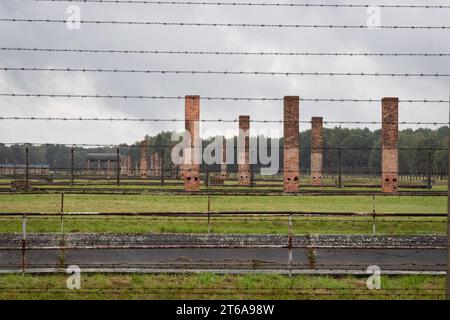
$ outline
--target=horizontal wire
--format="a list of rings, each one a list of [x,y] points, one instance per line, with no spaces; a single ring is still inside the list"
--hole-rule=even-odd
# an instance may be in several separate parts
[[[97,147],[120,147],[141,148],[141,145],[130,145],[123,143],[112,144],[78,143],[47,143],[25,142],[1,142],[0,140],[0,144],[7,145],[24,145],[34,147],[47,146],[56,145],[77,146],[84,147],[82,146]],[[319,148],[314,148],[314,149],[325,150],[382,150],[382,147],[352,147],[330,146]],[[402,150],[407,151],[405,150],[415,151],[420,150],[424,151],[428,151],[449,150],[446,148],[439,148],[435,147],[423,148],[399,147],[396,149],[400,151]],[[147,144],[147,147],[154,148],[173,148],[177,142],[173,145],[155,145]],[[313,148],[309,147],[301,147],[300,145],[299,150],[309,150]],[[259,149],[268,149],[271,147],[262,148],[260,145]],[[237,146],[234,146],[234,150],[238,148]],[[254,149],[250,148],[250,152]]]
[[[383,267],[405,267],[409,266],[422,267],[428,267],[432,266],[439,267],[444,267],[447,265],[445,264],[432,263],[428,264],[406,263],[383,263]],[[161,266],[174,265],[170,262],[160,262],[158,263],[127,263],[121,264],[123,268],[132,267]],[[315,263],[315,267],[362,267],[362,264],[352,263]],[[26,268],[41,267],[55,267],[55,264],[43,263],[27,263]],[[201,265],[207,264],[208,265],[228,265],[233,264],[233,262],[229,263],[225,262],[214,262],[210,261],[205,263],[195,262],[196,265],[202,264]],[[22,264],[17,264],[9,263],[0,265],[0,267],[22,267]],[[301,266],[310,266],[310,263],[302,263],[293,263],[293,267],[297,268]],[[253,262],[241,262],[237,265],[244,266],[253,264]],[[404,291],[410,291],[420,290],[422,289],[410,288],[405,288]],[[424,288],[423,290],[430,290],[435,291],[444,290],[446,289],[431,289],[433,288],[427,289]],[[184,265],[189,264],[189,262],[180,262],[176,265]],[[274,265],[281,266],[287,266],[282,263],[277,263]],[[105,266],[105,264],[94,264],[94,266]],[[396,288],[385,288],[389,290],[393,290]],[[308,289],[311,287],[303,287],[303,289]],[[173,286],[171,288],[179,288]],[[273,263],[268,263],[273,266]],[[345,288],[340,289],[345,291]],[[399,287],[398,290],[402,290]],[[85,265],[83,268],[87,267]],[[225,289],[228,287],[224,287]]]
[[[353,169],[347,169],[343,171],[343,175],[347,175],[351,176],[358,175],[371,175],[369,174],[378,175],[374,177],[374,179],[381,178],[378,176],[382,173],[398,173],[399,176],[424,175],[428,173],[428,171],[416,171],[412,172],[396,171],[383,171],[385,172],[377,171],[364,171]],[[98,170],[94,168],[89,169],[77,167],[73,169],[76,171],[89,172],[88,174],[84,174],[74,173],[74,177],[75,176],[80,179],[87,179],[96,181],[100,180],[108,180],[107,176],[104,174],[94,174]],[[156,174],[152,175],[149,175],[149,178],[144,180],[136,179],[137,180],[141,180],[142,184],[124,184],[127,185],[132,185],[144,187],[151,185],[153,181],[155,185],[159,185],[160,178],[161,174]],[[254,181],[257,182],[257,186],[266,187],[268,184],[273,187],[282,185],[283,180],[279,179],[269,181],[273,183],[264,183],[268,181],[262,179]],[[204,173],[208,172],[211,174],[218,173],[222,172],[220,170],[208,169],[201,169],[198,173]],[[280,169],[278,173],[271,174],[266,176],[281,176],[285,172],[298,172],[294,170],[284,170],[286,171]],[[236,181],[236,178],[233,178],[233,175],[237,175],[239,173],[236,171],[232,171],[228,170],[228,174],[232,176],[227,179],[227,181]],[[7,169],[12,169],[16,168],[16,170],[20,171],[25,169],[25,165],[20,166],[20,164],[15,167],[7,167]],[[51,167],[50,170],[70,170],[70,167]],[[327,175],[337,175],[338,171],[337,170],[327,170]],[[170,169],[165,168],[165,173],[172,173],[176,171],[176,169]],[[303,168],[302,175],[309,175],[311,172]],[[141,169],[129,169],[126,171],[135,172],[139,172]],[[30,170],[34,170],[38,171],[40,169],[33,167],[33,164],[30,164]],[[40,172],[35,172],[30,175],[39,177]],[[335,185],[328,184],[321,187],[335,187]],[[373,187],[362,184],[357,186],[364,187],[373,188]],[[109,182],[114,182],[115,176],[110,178]],[[85,185],[80,185],[76,182],[75,185],[89,187],[89,184]],[[400,185],[400,187],[408,187],[408,184],[405,183],[404,185]],[[304,187],[308,187],[309,186],[302,183],[300,185]],[[434,149],[431,151],[442,150],[448,150],[446,149]],[[418,149],[424,151],[430,151],[430,149]],[[311,150],[308,148],[298,148],[304,150]],[[181,186],[181,182],[177,184],[175,181],[175,185]],[[102,169],[101,172],[107,171],[106,169]],[[70,177],[70,175],[66,175],[66,177],[60,179]],[[303,178],[308,181],[309,177],[308,177]],[[108,187],[108,183],[106,183],[104,187]],[[59,185],[62,189],[65,185]],[[425,188],[426,188],[426,185],[420,185]],[[226,164],[231,166],[236,164]],[[5,169],[0,168],[0,172]],[[433,175],[438,175],[435,171]],[[167,185],[171,185],[171,183],[166,183]],[[340,149],[346,150],[346,148],[342,148]],[[356,149],[355,147],[350,150]],[[405,181],[408,178],[404,178]],[[22,174],[19,172],[18,175]],[[36,178],[30,178],[33,179],[38,179]],[[7,176],[9,174],[4,174]],[[375,148],[373,149],[380,150]],[[111,172],[115,170],[113,169]],[[58,184],[54,185],[58,186]]]
[[[343,175],[359,175],[363,174],[368,175],[378,175],[378,177],[374,177],[374,179],[380,178],[381,173],[394,173],[400,175],[398,176],[424,175],[428,174],[428,171],[401,172],[397,171],[364,171],[352,169],[343,169]],[[73,169],[76,171],[89,172],[85,175],[77,173],[73,175],[79,179],[100,180],[108,180],[107,175],[103,174],[95,174],[98,170],[94,168],[89,169],[77,167]],[[152,179],[140,180],[148,183],[136,184],[125,184],[130,185],[143,188],[149,185],[153,182],[157,185],[160,185],[160,174],[154,174]],[[204,173],[208,172],[211,174],[218,173],[222,172],[220,170],[206,169],[201,169],[198,173]],[[285,172],[299,172],[295,170],[282,170],[280,169],[278,173],[271,174],[268,176],[281,176]],[[256,187],[267,187],[267,182],[263,179],[260,180],[256,179],[257,184]],[[279,180],[273,181],[270,185],[274,187],[278,186],[282,186],[283,180]],[[71,167],[51,167],[50,170],[71,170]],[[9,167],[5,169],[15,169],[19,171],[26,168],[19,165],[15,167]],[[338,173],[337,169],[335,170],[328,170],[327,173],[329,175],[337,175]],[[173,173],[176,169],[169,169],[165,168],[165,173]],[[89,188],[89,184],[85,185],[80,185],[75,182],[75,186]],[[140,172],[140,169],[127,169],[127,171],[132,172]],[[236,175],[239,173],[236,171],[232,171],[228,170],[228,174]],[[359,187],[375,188],[369,185],[369,186],[360,183]],[[309,174],[312,172],[303,169],[301,174]],[[39,168],[33,167],[33,164],[30,164],[30,170],[39,170]],[[38,176],[43,173],[38,172],[30,174],[33,176]],[[400,185],[400,188],[407,188],[408,184]],[[116,176],[108,178],[110,179],[110,183],[114,181],[115,177]],[[105,187],[108,188],[108,186],[113,186],[113,184],[105,183]],[[417,149],[420,151],[432,151],[429,149]],[[333,185],[325,185],[321,187],[336,187]],[[311,150],[308,148],[301,148],[300,146],[299,150]],[[236,179],[228,178],[227,181],[236,181]],[[440,150],[448,150],[446,149],[433,149],[433,151]],[[178,183],[175,184],[181,187],[182,182]],[[303,187],[308,187],[308,185],[299,184]],[[26,173],[15,173],[18,175],[23,175]],[[64,189],[64,185],[59,185],[61,189]],[[356,148],[352,148],[349,150],[359,150]],[[0,168],[0,172],[5,170],[4,168]],[[106,169],[101,169],[102,172],[107,171]],[[307,180],[310,178],[306,176],[304,179]],[[426,185],[423,185],[423,189],[427,187]],[[115,171],[117,169],[112,169],[111,172]],[[66,178],[70,177],[69,172]],[[96,178],[98,179],[93,179],[92,175]],[[415,149],[406,149],[409,150],[417,150]],[[340,149],[346,150],[346,148],[342,148]],[[374,148],[375,150],[379,150],[378,148]],[[45,184],[41,184],[41,186],[45,186]],[[8,173],[3,175],[8,176]],[[233,185],[225,185],[228,186],[235,186]],[[226,164],[229,165],[235,165],[233,164]],[[301,181],[303,178],[300,178],[300,182]],[[148,176],[152,178],[152,175]],[[98,183],[101,185],[103,183]],[[433,173],[436,175],[436,172]],[[91,173],[91,176],[88,174]],[[159,147],[155,147],[156,149]],[[57,184],[54,186],[58,186]]]
[[[114,217],[102,215],[103,216],[75,216],[68,214],[64,214],[64,218],[67,220],[78,221],[101,220],[109,222],[114,222],[118,221],[137,222],[141,220],[163,221],[176,223],[191,222],[195,222],[201,225],[206,221],[207,217],[203,216],[197,217],[191,217],[187,218],[183,217],[157,217],[153,216],[147,217]],[[316,219],[308,217],[303,218],[295,217],[294,221],[300,224],[320,222],[324,222],[340,224],[371,224],[375,223],[379,224],[388,223],[409,224],[416,223],[429,223],[438,224],[447,223],[446,219],[441,218],[441,220],[408,220],[406,216],[404,220],[397,219],[395,220],[380,220],[377,215],[378,220],[373,220],[369,215],[363,219],[353,219],[337,218],[331,219],[318,218]],[[216,215],[212,214],[210,219],[230,222],[242,222],[256,224],[267,222],[277,222],[283,225],[288,221],[288,216],[279,217],[278,219],[268,218],[262,218],[253,216],[247,217],[219,217]],[[54,213],[54,217],[46,216],[42,217],[38,216],[31,216],[24,214],[28,219],[50,220],[62,218],[60,213]],[[2,213],[0,216],[0,220],[8,221],[15,220],[20,221],[23,218],[16,216],[10,216]],[[297,229],[294,225],[292,229]],[[123,229],[127,229],[125,225]],[[333,225],[328,226],[332,227]]]
[[[448,78],[450,74],[440,73],[375,73],[371,72],[367,73],[363,72],[301,72],[259,71],[228,71],[206,70],[155,70],[133,69],[104,69],[98,68],[94,69],[90,68],[52,68],[30,67],[0,67],[0,71],[19,71],[70,72],[106,73],[122,73],[147,74],[185,74],[196,75],[200,74],[213,75],[269,75],[273,76],[277,75],[286,76],[361,76],[384,77],[432,77],[439,78],[443,77]]]
[[[160,288],[84,288],[77,290],[72,290],[61,288],[28,288],[24,289],[20,288],[0,288],[0,292],[17,293],[45,293],[49,294],[54,293],[68,293],[72,294],[91,293],[98,291],[102,293],[137,293],[141,293],[176,294],[182,292],[186,294],[253,294],[269,295],[273,293],[279,293],[305,295],[315,295],[319,296],[326,295],[337,296],[341,295],[374,296],[380,295],[395,296],[443,296],[446,292],[437,293],[446,289],[425,289],[409,290],[397,289],[371,290],[367,288],[312,288],[246,288],[198,288],[183,287],[177,288]],[[326,290],[335,291],[335,293],[331,292],[314,292],[318,290]]]
[[[289,286],[283,287],[256,287],[252,288],[226,287],[193,287],[189,286],[181,287],[182,286],[174,287],[145,287],[141,288],[133,287],[124,287],[120,288],[110,287],[96,287],[89,286],[79,290],[127,290],[131,291],[148,290],[199,290],[217,290],[226,291],[228,290],[233,291],[237,290],[248,291],[267,291],[272,290],[295,291],[314,290],[359,291],[369,291],[373,292],[376,291],[380,292],[391,291],[445,291],[445,288],[429,288],[425,287],[417,288],[402,288],[398,287],[388,288],[384,288],[373,290],[363,287],[359,288],[351,287],[296,287]],[[66,288],[51,288],[47,286],[39,288],[30,288],[15,286],[1,286],[0,290],[60,290],[73,291]]]
[[[376,217],[382,221],[391,221],[399,218],[411,220],[421,218],[416,221],[426,221],[423,219],[436,219],[434,221],[445,221],[447,216],[446,212],[414,212],[416,213],[400,212],[393,213],[385,212],[331,212],[317,211],[313,212],[279,211],[216,211],[207,212],[203,211],[140,211],[128,212],[124,211],[106,212],[92,212],[68,211],[64,212],[56,211],[41,211],[43,212],[30,211],[0,212],[0,217],[21,218],[31,218],[62,217],[102,217],[106,218],[110,217],[137,218],[183,218],[187,217],[192,218],[204,218],[208,216],[219,218],[254,218],[258,217],[263,218],[268,217],[272,218],[277,217],[281,219],[287,218],[291,215],[293,219],[312,219],[315,221],[316,218],[328,220],[339,219],[355,219],[355,221],[360,221],[360,219],[371,219]]]
[[[365,296],[371,297],[375,296],[416,297],[445,297],[445,293],[403,293],[393,292],[395,293],[387,292],[373,292],[377,290],[367,290],[367,292],[338,292],[334,293],[330,292],[329,293],[321,292],[310,292],[303,290],[297,292],[297,295],[304,296],[310,295],[315,296],[328,296],[332,297],[347,296],[353,297],[358,296],[364,297]],[[220,291],[213,291],[206,289],[203,291],[191,289],[179,292],[173,292],[173,291],[161,293],[162,292],[151,290],[141,290],[135,293],[140,294],[157,294],[172,295],[177,294],[196,295],[200,294],[207,295],[213,294],[218,295],[236,294],[228,290]],[[13,290],[10,292],[6,291],[6,293],[23,294],[36,294],[40,293],[45,294],[50,294],[54,293],[61,294],[91,294],[96,292],[96,290],[89,291],[79,290],[73,290],[63,289],[58,291],[54,290],[42,289],[41,291],[31,290]],[[113,289],[111,290],[100,290],[99,292],[103,294],[122,294],[129,293],[129,290],[121,291],[118,289]],[[255,291],[256,294],[264,296],[271,296],[275,293],[280,294],[280,291],[270,292],[265,292]],[[251,294],[251,292],[243,293],[244,294]],[[306,289],[310,291],[314,289]],[[1,293],[5,294],[5,292],[1,291]],[[292,291],[290,294],[294,294]]]
[[[324,8],[334,7],[335,8],[366,8],[373,7],[399,9],[449,9],[450,5],[402,5],[394,4],[390,5],[386,4],[340,4],[334,3],[330,4],[314,3],[287,3],[265,2],[235,2],[213,1],[208,2],[204,1],[163,1],[141,0],[20,0],[24,2],[61,2],[84,3],[116,4],[134,4],[157,5],[185,5],[208,6],[238,6],[261,7],[301,7]]]
[[[185,122],[187,119],[167,119],[145,118],[134,118],[94,117],[33,117],[11,116],[0,116],[0,120],[10,120],[43,121],[96,121],[119,122]],[[305,120],[301,121],[266,120],[265,120],[249,120],[249,122],[256,123],[286,123],[297,124],[295,123],[307,124],[316,123],[313,121],[309,121]],[[382,124],[383,122],[377,121],[331,121],[323,121],[322,124]],[[400,125],[449,125],[449,122],[412,122],[405,121],[401,122],[394,122]],[[202,119],[193,121],[208,123],[238,123],[240,119]],[[385,122],[387,124],[392,122]]]
[[[341,52],[343,53],[335,52],[249,52],[227,51],[192,51],[180,50],[176,51],[172,50],[125,50],[103,49],[79,49],[57,48],[36,48],[14,47],[0,47],[0,51],[20,51],[43,52],[47,52],[96,53],[121,54],[168,54],[191,55],[238,55],[285,56],[378,56],[401,57],[405,57],[409,56],[416,57],[446,57],[450,56],[450,53],[379,53],[357,52]]]
[[[136,245],[98,244],[92,244],[80,246],[61,245],[39,246],[26,246],[25,250],[31,252],[46,252],[58,250],[69,250],[73,251],[77,250],[78,252],[86,250],[137,250],[170,249],[259,249],[287,249],[290,247],[288,243],[284,244],[264,244],[260,245],[240,244],[197,244],[199,243],[178,244],[174,245],[172,241],[167,241],[164,243],[145,245],[143,245],[136,241]],[[291,248],[296,249],[327,249],[342,250],[349,249],[372,250],[384,249],[387,250],[434,250],[442,251],[448,248],[445,246],[408,246],[397,245],[387,246],[360,246],[356,247],[329,245],[330,246],[303,244],[298,245],[294,244]],[[10,246],[0,247],[0,251],[14,252],[22,249],[18,240],[17,246]]]
[[[186,99],[186,96],[164,96],[142,95],[110,95],[88,94],[61,94],[39,93],[0,93],[0,97],[15,97],[58,98],[78,98],[82,99],[86,98],[103,99],[139,99],[162,100],[182,100]],[[199,100],[216,101],[283,101],[283,98],[269,97],[227,97],[199,96]],[[299,97],[299,101],[310,102],[331,102],[338,103],[351,102],[360,103],[358,102],[378,103],[382,101],[382,99],[372,99],[368,98],[364,99],[344,98],[305,98]],[[404,103],[449,103],[449,100],[435,99],[400,99],[399,102]]]
[[[0,144],[7,145],[25,145],[35,147],[57,145],[77,146],[84,147],[82,146],[95,147],[119,147],[141,148],[141,145],[130,145],[122,143],[116,144],[109,144],[69,143],[44,143],[22,142],[0,142]],[[382,147],[349,147],[331,146],[326,147],[318,148],[314,149],[325,150],[382,150]],[[407,151],[405,150],[415,151],[419,150],[426,151],[449,150],[446,148],[438,148],[434,147],[426,148],[412,148],[406,147],[402,148],[400,147],[396,149],[400,151],[402,150]],[[152,145],[148,144],[147,147],[164,149],[162,148],[173,148],[175,145]],[[312,147],[299,147],[300,150],[310,150]],[[237,146],[234,146],[234,149],[237,149]],[[259,147],[261,149],[265,149],[260,147]]]
[[[80,20],[80,24],[93,24],[97,25],[104,24],[127,25],[163,26],[199,27],[239,27],[262,28],[272,28],[311,29],[350,29],[369,30],[374,29],[366,25],[327,25],[305,24],[274,24],[238,23],[211,23],[189,22],[177,22],[155,21],[129,21],[107,20]],[[421,25],[383,25],[375,27],[376,29],[395,30],[404,30],[408,29],[417,30],[446,30],[450,29],[450,26],[443,25],[439,26]],[[0,22],[14,22],[37,23],[67,23],[67,19],[44,19],[22,18],[0,18]]]

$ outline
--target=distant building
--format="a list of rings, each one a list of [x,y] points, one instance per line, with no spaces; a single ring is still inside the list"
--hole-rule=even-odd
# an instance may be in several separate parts
[[[112,174],[115,169],[116,171],[117,165],[117,155],[114,153],[87,153],[87,171],[99,174]]]
[[[0,164],[0,175],[25,175],[26,173],[26,164],[13,164],[7,163],[5,164]],[[29,167],[29,174],[49,174],[50,172],[50,166],[47,164],[29,164],[28,169]]]

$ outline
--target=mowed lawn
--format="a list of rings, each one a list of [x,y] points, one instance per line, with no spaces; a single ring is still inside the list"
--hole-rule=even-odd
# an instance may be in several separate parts
[[[266,211],[271,212],[284,211],[339,212],[372,212],[373,203],[377,212],[423,213],[446,213],[446,197],[396,197],[377,196],[374,201],[371,196],[211,196],[211,211],[220,213],[226,211]],[[64,212],[178,212],[182,211],[203,213],[208,211],[208,196],[162,195],[64,195]],[[64,216],[64,232],[141,233],[155,232],[160,233],[208,233],[208,221],[205,216],[193,217],[150,217]],[[60,213],[61,195],[0,195],[0,232],[20,232],[22,225],[21,217],[6,216],[8,212],[45,212]],[[293,234],[373,234],[374,225],[371,217],[297,217],[293,217]],[[210,221],[210,232],[215,233],[239,233],[288,234],[288,216],[250,216],[213,216]],[[421,218],[399,217],[376,218],[375,227],[376,234],[398,235],[437,234],[445,234],[446,219],[442,217],[425,217]],[[61,221],[58,215],[54,217],[27,217],[27,232],[61,232]]]
[[[81,288],[77,290],[69,290],[66,286],[67,275],[63,274],[41,275],[20,275],[16,274],[0,275],[0,299],[236,299],[240,300],[247,299],[444,299],[445,277],[441,276],[382,276],[380,290],[368,290],[366,284],[366,277],[345,276],[341,277],[323,276],[296,276],[290,277],[279,275],[219,275],[208,273],[190,274],[87,274],[81,273]]]
[[[407,213],[412,212],[435,213],[445,213],[447,209],[447,200],[445,196],[440,197],[426,196],[376,196],[374,202],[371,196],[275,196],[211,196],[211,212],[230,211],[301,211],[324,212],[372,212],[374,204],[376,212],[392,212]],[[64,199],[64,212],[177,212],[181,211],[194,212],[207,212],[208,196],[186,195],[79,195],[65,194]],[[32,194],[2,195],[0,197],[0,213],[13,212],[60,212],[61,196],[57,194],[44,194],[40,195]]]

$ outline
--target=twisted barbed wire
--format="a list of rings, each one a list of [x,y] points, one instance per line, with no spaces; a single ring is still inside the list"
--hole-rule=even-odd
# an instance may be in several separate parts
[[[423,77],[446,78],[450,78],[450,74],[442,73],[377,73],[371,72],[292,72],[270,71],[230,71],[208,70],[161,70],[127,69],[77,68],[54,68],[32,67],[0,67],[0,71],[20,71],[43,72],[72,72],[95,73],[120,73],[143,74],[149,75],[152,74],[174,74],[178,75],[182,74],[197,75],[239,75],[290,76],[357,76],[380,77]]]
[[[341,25],[295,24],[275,24],[253,23],[215,23],[193,22],[178,22],[156,21],[147,21],[103,20],[80,20],[80,24],[90,24],[99,25],[104,24],[113,25],[130,25],[153,26],[168,26],[191,27],[234,27],[257,28],[274,28],[281,29],[285,28],[298,29],[351,29],[370,30],[374,28],[366,25]],[[391,25],[381,25],[376,27],[377,29],[400,30],[410,29],[413,30],[446,30],[450,29],[450,26],[444,25]],[[62,19],[46,19],[24,18],[0,18],[0,22],[14,22],[37,23],[62,23],[66,24],[68,20]]]
[[[86,3],[111,4],[134,4],[157,5],[185,5],[208,6],[238,6],[261,7],[300,7],[323,8],[366,8],[373,7],[399,9],[449,9],[450,5],[417,5],[401,4],[403,5],[395,4],[364,4],[358,3],[354,4],[343,4],[333,3],[329,4],[323,3],[287,3],[265,2],[253,2],[251,1],[245,2],[203,1],[163,1],[141,0],[20,0],[24,2],[63,2]]]

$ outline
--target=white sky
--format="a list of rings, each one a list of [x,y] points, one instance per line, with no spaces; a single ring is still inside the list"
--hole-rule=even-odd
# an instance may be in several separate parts
[[[226,28],[106,25],[82,25],[81,30],[68,30],[64,24],[18,23],[0,22],[0,42],[2,47],[25,47],[95,49],[238,51],[380,52],[450,52],[450,30],[381,30]],[[449,79],[440,78],[309,77],[261,76],[96,74],[35,72],[12,72],[0,71],[0,92],[138,95],[182,96],[188,94],[229,97],[282,97],[286,95],[297,95],[307,98],[380,98],[386,96],[397,96],[401,99],[449,99]],[[450,57],[429,58],[419,57],[311,57],[143,55],[10,52],[0,50],[0,66],[19,67],[76,67],[146,69],[280,71],[301,72],[349,72],[450,73]],[[326,24],[346,24],[365,25],[368,16],[365,8],[351,9],[190,6],[103,4],[79,4],[82,19],[190,22]],[[132,143],[147,134],[153,135],[162,130],[182,130],[184,123],[75,122],[0,121],[0,142],[81,143]],[[51,116],[184,118],[184,100],[141,100],[14,98],[0,97],[0,116]],[[203,119],[235,119],[243,113],[256,120],[282,120],[282,102],[263,102],[201,101],[201,115]],[[380,121],[380,105],[376,103],[316,103],[300,102],[300,120],[308,120],[313,116],[323,116],[324,120],[345,121]],[[67,19],[66,10],[70,3],[8,1],[0,1],[0,18],[40,18]],[[450,25],[450,10],[383,9],[381,17],[383,25]],[[400,121],[446,122],[448,118],[448,104],[400,104]],[[202,130],[219,129],[237,130],[237,124],[220,125],[216,123],[202,124]],[[394,3],[385,1],[348,1],[332,0],[333,3]],[[408,1],[408,4],[449,4],[444,1]],[[252,130],[259,128],[281,128],[281,125],[252,124]],[[303,123],[301,130],[308,129],[308,125]]]

